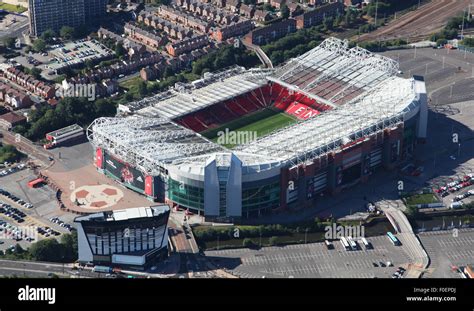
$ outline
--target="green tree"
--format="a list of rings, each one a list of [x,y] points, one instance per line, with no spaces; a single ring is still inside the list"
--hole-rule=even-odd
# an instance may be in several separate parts
[[[41,39],[48,43],[50,43],[54,40],[52,40],[56,35],[56,33],[51,29],[49,29],[45,31],[41,34]]]
[[[283,4],[280,9],[281,15],[284,18],[288,18],[290,15],[290,11],[287,5],[285,4]]]
[[[474,38],[464,38],[462,42],[462,46],[463,45],[471,47],[474,47]]]
[[[323,25],[325,30],[328,31],[326,30],[331,30],[333,29],[334,21],[332,17],[325,17],[323,20]]]
[[[15,45],[16,38],[12,37],[7,37],[3,39],[3,42],[5,46],[9,48],[13,48]]]
[[[419,214],[419,212],[418,208],[414,205],[408,205],[405,212],[406,213],[408,217],[416,218]]]
[[[118,57],[122,57],[126,54],[126,50],[125,49],[122,45],[122,44],[117,43],[115,46],[115,53]]]
[[[249,248],[255,246],[252,240],[248,238],[245,238],[242,242],[243,247],[245,247]]]
[[[348,27],[352,26],[355,22],[357,18],[357,13],[356,11],[349,8],[350,9],[347,9],[344,19],[344,22],[347,27]]]
[[[75,33],[75,29],[73,27],[67,26],[62,26],[60,30],[60,36],[65,39],[69,40],[73,38]]]
[[[104,99],[99,99],[95,101],[95,115],[97,116],[106,117],[110,117],[115,115],[117,111],[115,104],[112,101]]]
[[[41,52],[45,50],[46,48],[46,44],[44,40],[39,38],[40,39],[36,39],[33,43],[33,49],[37,52]]]
[[[71,262],[77,260],[78,256],[77,249],[78,251],[78,247],[77,232],[75,231],[71,232],[73,233],[67,234],[63,234],[61,237],[61,245],[63,249],[63,257],[65,262]]]
[[[144,81],[140,81],[138,84],[138,94],[143,97],[144,96],[147,94],[147,86],[145,82]]]
[[[64,256],[63,248],[56,239],[44,239],[32,244],[29,250],[33,260],[40,261],[47,261],[60,262]]]
[[[30,74],[37,79],[39,79],[41,76],[41,71],[42,73],[41,69],[37,68],[38,67],[34,67],[30,70]]]
[[[273,236],[269,238],[269,245],[274,246],[278,244],[278,238],[275,236]]]
[[[24,157],[24,154],[20,153],[14,146],[10,145],[3,145],[0,149],[0,163],[8,162],[12,163],[17,161]]]
[[[263,10],[271,12],[275,11],[274,10],[274,9],[271,5],[270,3],[265,3],[263,6]]]
[[[168,66],[166,66],[166,67],[163,74],[163,78],[165,79],[173,76],[174,74],[174,72],[172,68]]]
[[[17,243],[14,248],[14,253],[21,256],[21,255],[25,253],[25,251],[21,246],[21,245]]]

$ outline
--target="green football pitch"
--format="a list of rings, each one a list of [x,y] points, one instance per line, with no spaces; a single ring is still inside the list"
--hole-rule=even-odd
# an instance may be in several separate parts
[[[200,133],[204,136],[215,142],[218,141],[219,132],[224,132],[225,130],[237,132],[247,132],[256,133],[257,138],[263,137],[276,130],[288,126],[298,121],[295,118],[284,113],[273,109],[269,109],[262,110],[229,122],[219,127]],[[231,148],[235,146],[235,144],[224,144],[224,146]]]

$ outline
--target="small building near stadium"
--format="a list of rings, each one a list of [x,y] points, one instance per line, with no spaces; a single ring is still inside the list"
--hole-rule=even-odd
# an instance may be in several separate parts
[[[75,218],[74,222],[78,224],[78,262],[86,264],[104,265],[114,267],[130,267],[136,269],[146,269],[168,255],[168,230],[167,226],[170,210],[169,206],[165,204],[155,205],[156,206],[132,208],[91,214]]]

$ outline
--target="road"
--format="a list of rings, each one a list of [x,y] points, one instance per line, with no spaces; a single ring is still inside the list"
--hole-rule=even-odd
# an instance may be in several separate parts
[[[72,274],[76,277],[97,277],[97,274],[90,271],[84,270],[85,271],[78,270],[74,272],[76,270],[72,270],[72,264],[65,264],[45,262],[22,261],[16,260],[0,260],[0,275],[5,276],[13,276],[36,277],[43,278],[48,277],[48,274],[52,273],[57,275],[60,277],[70,277]],[[77,276],[73,274],[77,272]]]
[[[169,224],[171,231],[170,238],[175,248],[175,252],[180,255],[180,267],[178,272],[175,277],[180,278],[199,278],[203,277],[210,278],[220,277],[225,278],[234,278],[236,277],[217,267],[207,260],[200,252],[192,231],[187,222],[183,222],[177,217],[182,217],[182,215],[172,214]]]
[[[2,39],[8,37],[19,37],[21,38],[23,33],[28,30],[29,25],[28,18],[24,17],[25,16],[21,17],[17,16],[16,18],[22,20],[15,23],[17,24],[15,24],[10,26],[6,29],[0,29],[0,39]]]
[[[441,29],[451,17],[455,16],[459,13],[468,8],[472,0],[434,0],[422,6],[418,9],[410,12],[391,22],[386,26],[380,28],[375,31],[360,36],[358,41],[387,40],[399,38],[402,39],[413,39],[410,41],[425,39],[433,33]]]
[[[399,207],[405,206],[401,200],[396,200],[392,201],[383,201],[376,203],[383,211],[397,232],[397,236],[406,252],[409,256],[411,260],[411,263],[408,267],[405,278],[417,278],[421,277],[422,273],[429,265],[429,258],[418,238],[415,234],[410,223],[405,215]]]
[[[53,158],[53,154],[34,144],[29,140],[19,134],[12,133],[5,130],[0,130],[0,132],[3,136],[2,140],[7,144],[11,144],[17,147],[19,151],[20,151],[35,159],[37,159],[44,163],[46,166],[50,165],[49,157]]]

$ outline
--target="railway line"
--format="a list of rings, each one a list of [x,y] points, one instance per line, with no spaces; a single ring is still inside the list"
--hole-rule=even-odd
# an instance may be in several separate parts
[[[392,39],[407,39],[411,42],[418,40],[426,39],[431,34],[441,29],[451,17],[455,16],[459,13],[468,8],[469,4],[472,4],[472,0],[433,0],[417,9],[406,14],[398,19],[391,22],[386,26],[380,28],[370,33],[362,35],[358,38],[358,41],[391,40]]]

